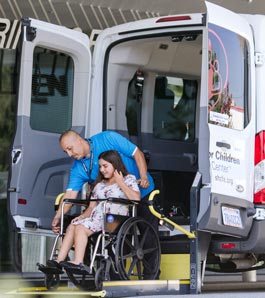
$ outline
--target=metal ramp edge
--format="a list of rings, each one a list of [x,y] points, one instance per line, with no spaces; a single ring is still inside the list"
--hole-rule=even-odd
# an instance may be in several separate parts
[[[103,286],[101,291],[83,291],[75,287],[69,287],[65,286],[59,287],[55,290],[51,291],[45,287],[37,286],[22,287],[5,293],[7,295],[17,296],[21,295],[29,297],[32,296],[48,296],[53,297],[58,295],[73,296],[82,296],[84,295],[92,297],[127,297],[132,296],[161,295],[172,295],[185,294],[189,293],[190,281],[188,280],[143,280],[139,281],[127,280],[129,281],[123,280],[125,281],[109,281],[103,282]]]

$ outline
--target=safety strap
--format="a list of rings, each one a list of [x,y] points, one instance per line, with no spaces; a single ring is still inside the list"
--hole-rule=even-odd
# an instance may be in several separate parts
[[[136,107],[137,119],[137,144],[140,149],[142,144],[141,133],[141,126],[142,108],[142,98],[144,81],[144,77],[143,73],[139,68],[136,73],[135,83],[136,93],[136,99],[137,103]]]

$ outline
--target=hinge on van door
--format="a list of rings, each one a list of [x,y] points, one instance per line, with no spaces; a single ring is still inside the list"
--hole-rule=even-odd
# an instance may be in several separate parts
[[[28,17],[24,17],[26,18],[22,18],[22,26],[25,27],[26,27],[26,40],[29,41],[33,41],[35,39],[36,35],[36,28],[31,26],[31,22]]]
[[[21,153],[22,153],[21,149],[13,149],[12,152],[12,162],[13,164],[17,164],[19,161],[21,157]]]
[[[255,65],[263,65],[264,63],[264,54],[262,53],[256,52],[255,55]]]

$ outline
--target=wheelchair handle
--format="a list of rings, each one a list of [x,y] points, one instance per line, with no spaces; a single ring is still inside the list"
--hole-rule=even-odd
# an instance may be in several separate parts
[[[149,208],[150,212],[160,220],[164,221],[168,223],[174,227],[177,230],[184,234],[189,238],[193,239],[196,238],[195,233],[193,232],[191,232],[185,229],[181,226],[177,224],[168,218],[158,212],[154,209],[153,202],[154,196],[160,193],[160,191],[159,190],[155,190],[150,193],[148,201],[149,201]]]

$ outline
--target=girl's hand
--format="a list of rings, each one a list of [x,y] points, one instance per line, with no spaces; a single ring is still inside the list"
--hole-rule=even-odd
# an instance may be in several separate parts
[[[80,220],[84,219],[85,218],[82,214],[79,216],[74,218],[74,219],[70,222],[73,223]]]
[[[115,169],[114,172],[114,176],[116,183],[120,184],[118,183],[123,182],[123,177],[122,173],[117,171],[117,169]]]

